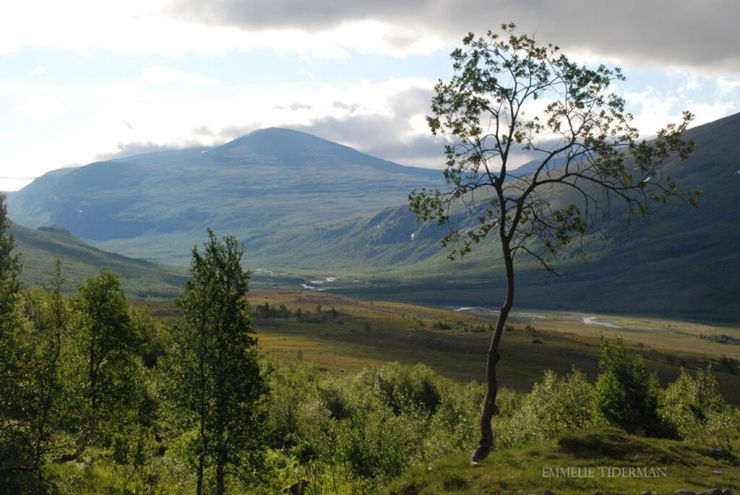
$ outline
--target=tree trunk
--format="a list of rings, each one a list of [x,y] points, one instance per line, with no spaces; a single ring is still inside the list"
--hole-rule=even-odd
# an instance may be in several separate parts
[[[223,495],[225,491],[225,472],[226,456],[223,447],[220,447],[218,451],[217,457],[216,480],[216,495]]]
[[[226,447],[224,444],[224,424],[223,413],[219,411],[216,438],[216,495],[223,495],[225,491],[225,467],[227,460],[227,455]]]
[[[201,323],[199,339],[199,389],[199,406],[198,410],[199,416],[199,434],[201,441],[201,449],[198,460],[196,495],[202,495],[204,478],[205,461],[208,450],[208,437],[206,431],[206,416],[207,412],[206,403],[206,388],[205,365],[205,325]]]
[[[477,447],[472,454],[471,462],[475,467],[481,461],[488,456],[493,446],[492,418],[497,413],[496,399],[498,388],[496,376],[496,366],[500,356],[498,351],[503,330],[514,300],[514,281],[513,258],[509,244],[506,240],[502,240],[502,250],[506,271],[506,297],[500,311],[492,337],[487,356],[486,373],[487,389],[480,421],[480,430],[481,436]]]

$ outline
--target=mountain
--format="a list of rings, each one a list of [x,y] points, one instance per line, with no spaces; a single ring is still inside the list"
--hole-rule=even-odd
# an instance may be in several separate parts
[[[10,233],[15,236],[16,249],[23,267],[21,278],[24,284],[28,286],[48,284],[54,271],[56,260],[61,260],[63,276],[65,280],[65,290],[70,290],[90,277],[95,275],[102,269],[108,269],[117,273],[121,278],[122,285],[128,293],[140,297],[171,297],[182,291],[186,274],[186,269],[161,266],[150,262],[128,258],[91,247],[65,229],[58,227],[44,227],[33,229],[14,224],[10,229]]]
[[[740,257],[736,254],[740,241],[740,125],[740,113],[689,130],[686,138],[694,140],[694,150],[687,161],[674,160],[667,164],[667,172],[683,190],[697,189],[702,192],[696,209],[676,199],[655,206],[646,218],[634,218],[625,226],[623,209],[616,207],[597,223],[583,240],[575,242],[555,260],[557,268],[566,276],[546,278],[534,260],[523,257],[517,261],[517,306],[552,309],[663,315],[739,323],[740,319]],[[405,207],[386,209],[370,221],[360,219],[333,232],[313,232],[312,236],[323,236],[327,246],[352,245],[354,258],[387,268],[376,283],[350,284],[342,289],[353,295],[392,298],[442,305],[498,305],[504,298],[503,268],[494,245],[483,243],[463,258],[450,262],[429,247],[443,233],[435,225],[417,225]],[[551,199],[552,204],[567,204],[568,198],[556,193]],[[304,247],[320,243],[302,241]]]
[[[265,129],[218,147],[161,152],[95,164],[42,177],[7,199],[12,220],[33,226],[59,224],[101,248],[152,260],[185,261],[193,244],[202,242],[208,225],[219,234],[233,234],[247,244],[246,264],[260,274],[283,271],[297,278],[290,281],[297,288],[322,275],[333,279],[321,287],[357,295],[447,305],[498,305],[503,297],[503,271],[494,245],[484,243],[462,259],[449,261],[439,243],[446,227],[416,222],[405,202],[411,188],[441,186],[441,172],[400,166],[307,134],[283,129]],[[516,306],[525,307],[658,315],[740,322],[740,262],[735,251],[740,243],[740,139],[740,113],[687,131],[696,147],[688,160],[668,162],[668,172],[683,189],[701,189],[702,195],[698,210],[675,200],[656,207],[646,219],[635,218],[625,230],[622,211],[616,208],[603,218],[581,242],[577,241],[555,261],[565,276],[546,279],[534,261],[522,258],[518,261]],[[555,193],[553,204],[567,204],[569,197]]]
[[[186,262],[193,245],[204,238],[207,226],[219,234],[231,234],[246,242],[249,249],[270,249],[270,237],[278,233],[312,227],[318,223],[372,213],[386,206],[403,204],[411,188],[440,184],[441,175],[437,171],[403,166],[366,155],[356,150],[304,133],[285,129],[271,128],[254,132],[223,145],[211,148],[202,147],[153,153],[91,164],[80,168],[47,174],[8,198],[9,215],[17,223],[31,227],[59,225],[98,247],[127,255],[156,261]]]

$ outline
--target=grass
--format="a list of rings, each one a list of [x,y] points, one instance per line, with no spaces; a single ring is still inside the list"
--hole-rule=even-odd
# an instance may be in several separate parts
[[[614,428],[593,428],[586,430],[561,434],[558,438],[494,452],[477,468],[472,468],[466,458],[459,456],[446,457],[427,466],[412,469],[389,485],[385,493],[395,495],[414,495],[452,493],[462,495],[540,493],[548,489],[558,495],[580,495],[597,491],[604,493],[640,493],[648,490],[654,493],[672,493],[681,487],[699,492],[715,487],[737,490],[740,486],[740,462],[736,456],[731,460],[714,459],[710,450],[699,445],[673,440],[637,437]]]
[[[275,306],[283,304],[291,311],[301,310],[303,318],[253,318],[262,353],[285,359],[305,359],[331,372],[344,373],[393,361],[409,364],[423,362],[441,374],[457,379],[483,381],[486,352],[495,315],[488,312],[470,314],[443,309],[393,302],[365,301],[330,293],[253,290],[249,294],[251,308],[267,302]],[[519,390],[529,390],[548,368],[562,375],[575,367],[584,372],[592,380],[596,377],[603,339],[621,336],[629,350],[644,357],[648,369],[656,370],[663,385],[676,379],[682,367],[694,372],[712,362],[723,394],[731,403],[740,403],[740,391],[736,385],[737,376],[719,366],[721,358],[740,359],[740,345],[719,343],[701,339],[700,335],[729,335],[740,338],[740,331],[735,328],[650,318],[597,316],[601,320],[617,324],[623,328],[610,328],[584,324],[579,314],[570,313],[521,311],[511,317],[512,329],[503,335],[499,373],[500,384]],[[176,308],[169,301],[149,301],[144,303],[156,317],[171,320],[177,316]],[[332,307],[337,317],[330,316]]]

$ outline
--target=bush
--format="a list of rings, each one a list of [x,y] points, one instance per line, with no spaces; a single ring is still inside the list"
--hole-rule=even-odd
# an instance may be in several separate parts
[[[342,422],[338,440],[341,456],[348,465],[353,476],[370,480],[389,479],[399,475],[410,465],[413,458],[413,448],[416,441],[413,421],[409,417],[396,415],[386,408],[363,411],[349,421]]]
[[[648,374],[641,357],[636,356],[629,362],[622,342],[619,338],[613,346],[607,341],[604,346],[600,366],[603,370],[596,381],[593,399],[593,404],[597,417],[604,422],[622,428],[631,433],[670,437],[675,435],[675,430],[657,414],[659,386],[655,373]]]
[[[737,435],[740,430],[740,419],[735,408],[726,405],[720,393],[716,378],[712,372],[711,368],[698,372],[695,379],[682,368],[681,375],[660,394],[659,403],[659,413],[664,420],[674,425],[679,435],[684,438],[699,439],[712,443],[716,446],[724,446],[733,434]]]
[[[508,405],[507,409],[502,409],[499,415],[502,419],[494,422],[494,430],[497,446],[509,446],[528,440],[539,440],[552,437],[562,431],[578,429],[593,424],[592,409],[590,405],[593,389],[584,374],[574,369],[567,375],[559,377],[551,370],[546,371],[541,382],[535,384],[531,392],[522,396],[517,402],[515,394],[505,402],[503,396],[498,402]]]
[[[418,364],[411,368],[395,363],[384,366],[378,370],[371,369],[361,373],[358,379],[371,389],[383,403],[389,406],[397,416],[405,412],[421,411],[430,416],[435,412],[441,400],[441,396],[436,383],[438,378],[432,369],[422,364]]]

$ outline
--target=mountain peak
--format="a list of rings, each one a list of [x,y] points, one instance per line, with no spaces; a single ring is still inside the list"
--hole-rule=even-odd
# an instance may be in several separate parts
[[[270,127],[254,131],[244,136],[235,139],[215,149],[227,151],[237,150],[241,153],[246,151],[256,155],[281,159],[295,159],[301,157],[306,158],[311,155],[326,155],[329,151],[344,150],[351,150],[351,148],[335,143],[308,133],[286,128]]]

